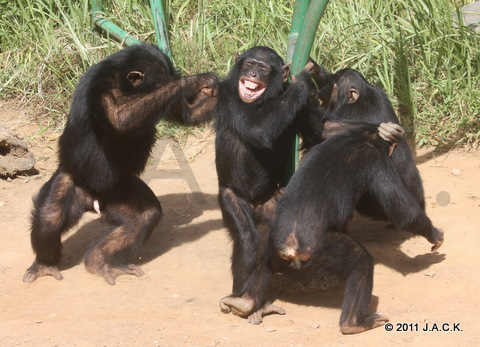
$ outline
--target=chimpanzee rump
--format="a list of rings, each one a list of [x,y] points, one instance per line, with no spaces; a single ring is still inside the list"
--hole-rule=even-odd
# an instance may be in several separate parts
[[[373,260],[365,248],[343,231],[355,207],[367,190],[399,229],[409,230],[424,237],[433,244],[432,252],[439,248],[443,241],[443,232],[435,228],[426,215],[420,202],[404,185],[389,155],[389,144],[380,137],[376,126],[369,125],[355,126],[335,136],[312,148],[290,181],[278,203],[263,255],[239,295],[233,294],[220,300],[222,311],[248,317],[251,323],[258,324],[264,315],[272,313],[285,313],[282,309],[265,302],[265,294],[273,274],[287,268],[300,270],[317,265],[338,275],[347,282],[340,320],[340,330],[346,334],[357,333],[383,325],[389,319],[380,313],[367,314],[373,286]]]
[[[52,177],[41,189],[33,204],[31,239],[36,258],[22,279],[26,282],[33,282],[37,277],[50,275],[59,280],[63,278],[58,268],[61,256],[61,236],[76,224],[85,211],[98,211],[107,225],[105,232],[87,253],[85,263],[87,270],[102,276],[113,286],[117,277],[123,274],[143,275],[143,271],[137,266],[128,263],[151,233],[162,216],[161,206],[156,196],[138,176],[144,169],[156,136],[155,126],[161,118],[187,124],[197,124],[208,119],[215,105],[218,79],[215,73],[206,73],[190,77],[181,77],[176,71],[167,56],[154,46],[143,44],[123,49],[93,66],[83,75],[75,91],[66,127],[59,141],[59,167]]]

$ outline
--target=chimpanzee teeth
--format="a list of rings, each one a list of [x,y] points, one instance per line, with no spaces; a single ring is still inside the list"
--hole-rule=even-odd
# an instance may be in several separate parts
[[[253,90],[255,90],[258,86],[258,84],[247,80],[245,80],[244,83],[246,88]]]

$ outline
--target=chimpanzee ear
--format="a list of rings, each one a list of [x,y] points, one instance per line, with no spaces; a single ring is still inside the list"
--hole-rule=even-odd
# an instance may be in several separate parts
[[[283,68],[283,75],[284,83],[287,82],[290,75],[290,66],[291,64],[289,63],[284,65],[283,64],[282,70]]]
[[[360,94],[356,89],[352,88],[349,90],[347,103],[350,104],[356,102],[360,95]]]
[[[132,71],[127,74],[127,78],[129,81],[133,86],[137,86],[142,80],[144,76],[144,73],[137,71]]]
[[[236,55],[235,56],[235,62],[237,62],[242,54],[242,52],[241,51],[237,51]]]

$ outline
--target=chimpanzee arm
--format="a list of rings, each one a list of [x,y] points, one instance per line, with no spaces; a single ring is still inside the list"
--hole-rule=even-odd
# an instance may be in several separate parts
[[[323,127],[322,136],[322,140],[325,140],[329,138],[345,131],[352,128],[357,127],[360,125],[370,124],[366,123],[343,121],[337,121],[329,120],[324,123]],[[378,131],[381,138],[388,142],[396,143],[403,139],[405,131],[401,125],[395,123],[389,122],[379,124]]]
[[[208,118],[216,104],[216,99],[218,79],[215,73],[205,73],[200,75],[185,77],[162,85],[150,92],[128,95],[124,95],[120,89],[113,89],[103,97],[102,102],[106,112],[107,121],[120,133],[128,133],[147,125],[154,124],[162,118],[183,123],[198,123]]]

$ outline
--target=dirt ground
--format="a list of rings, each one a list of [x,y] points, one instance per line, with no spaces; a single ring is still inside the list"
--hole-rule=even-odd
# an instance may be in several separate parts
[[[119,277],[115,286],[110,286],[101,278],[86,272],[82,257],[102,228],[96,214],[87,214],[64,239],[64,256],[60,267],[65,279],[58,281],[51,277],[43,277],[30,284],[22,283],[22,276],[34,258],[29,239],[29,223],[32,198],[56,167],[56,133],[49,130],[40,134],[38,126],[27,121],[25,110],[0,105],[0,121],[28,141],[38,160],[36,166],[38,174],[22,176],[10,181],[0,179],[0,346],[7,346],[214,346],[290,346],[347,345],[480,346],[479,246],[480,241],[480,153],[456,149],[446,152],[423,150],[418,153],[417,162],[424,181],[428,214],[435,225],[445,231],[445,242],[438,252],[430,253],[430,245],[424,238],[414,238],[407,233],[384,228],[385,224],[357,218],[352,223],[351,232],[372,254],[376,263],[371,311],[379,311],[389,316],[393,331],[388,331],[383,327],[357,335],[345,336],[339,332],[338,323],[343,293],[342,285],[311,293],[280,293],[275,303],[287,310],[285,316],[267,316],[259,326],[252,326],[244,319],[220,311],[218,304],[220,298],[230,293],[231,285],[230,262],[231,242],[223,225],[216,198],[218,190],[214,162],[214,135],[208,131],[190,139],[181,151],[173,141],[159,141],[144,177],[163,205],[164,216],[151,238],[142,249],[137,262],[147,274],[141,278],[126,276]]]

